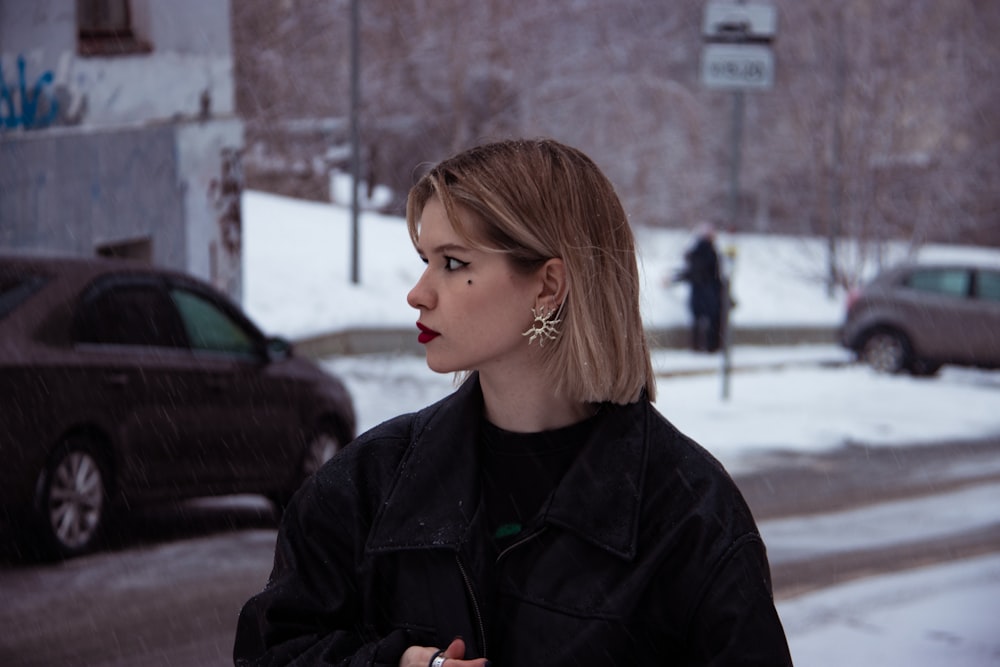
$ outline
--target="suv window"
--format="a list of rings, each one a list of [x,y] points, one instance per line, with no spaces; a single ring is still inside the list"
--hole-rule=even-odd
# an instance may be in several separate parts
[[[178,288],[171,288],[170,295],[180,312],[192,348],[196,350],[227,353],[240,356],[257,357],[257,352],[254,337],[243,325],[208,299],[194,292]]]
[[[935,293],[945,295],[964,297],[968,295],[971,277],[969,271],[964,269],[919,269],[910,274],[905,281],[906,286],[919,291]]]
[[[1000,301],[1000,272],[980,270],[978,274],[977,283],[977,294],[982,300]]]
[[[177,319],[174,308],[164,292],[154,284],[117,284],[100,291],[85,301],[80,312],[75,335],[76,342],[118,345],[173,347],[184,347],[186,343],[183,331]]]

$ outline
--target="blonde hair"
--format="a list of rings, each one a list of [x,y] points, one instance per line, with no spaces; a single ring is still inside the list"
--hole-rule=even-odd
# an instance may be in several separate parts
[[[634,238],[623,208],[611,183],[590,158],[580,151],[550,139],[500,141],[471,148],[437,164],[412,187],[407,200],[407,226],[414,245],[419,237],[418,221],[429,198],[438,196],[456,233],[477,246],[505,253],[514,266],[527,271],[537,268],[550,258],[561,258],[566,268],[568,291],[560,313],[560,337],[545,347],[544,371],[553,379],[555,390],[576,400],[625,404],[638,400],[644,391],[649,400],[655,400],[655,382],[639,304],[639,278]],[[458,213],[458,206],[473,212],[483,224],[472,230]]]

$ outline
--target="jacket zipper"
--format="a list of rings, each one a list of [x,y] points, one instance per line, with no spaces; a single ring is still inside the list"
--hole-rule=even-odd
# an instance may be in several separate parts
[[[483,655],[488,655],[486,639],[486,634],[482,616],[476,595],[469,577],[459,555],[460,554],[456,554],[456,562],[470,598],[475,616],[477,627],[479,632]]]
[[[461,559],[459,554],[456,554],[456,562],[470,598],[480,638],[483,655],[488,655],[485,629],[478,601],[473,586]],[[504,556],[513,549],[540,535],[546,528],[542,528],[525,535],[521,538],[504,549],[497,557],[495,562],[499,563]]]
[[[535,538],[545,531],[545,527],[543,526],[537,530],[531,532],[524,535],[516,541],[509,545],[498,554],[496,558],[495,563],[499,564],[502,559],[511,551],[516,548]]]

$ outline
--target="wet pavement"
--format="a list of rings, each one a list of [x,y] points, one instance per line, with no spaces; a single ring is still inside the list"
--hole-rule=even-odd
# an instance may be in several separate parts
[[[771,452],[754,460],[757,471],[735,477],[758,521],[769,550],[776,597],[782,598],[853,579],[1000,551],[1000,474],[1000,438],[960,442],[871,448],[857,443],[823,453]]]

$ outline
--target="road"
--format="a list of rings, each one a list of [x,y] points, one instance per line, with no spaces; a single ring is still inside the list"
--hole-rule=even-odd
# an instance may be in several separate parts
[[[822,454],[769,453],[770,463],[762,460],[754,464],[757,471],[736,478],[758,521],[768,547],[776,598],[787,597],[852,579],[1000,551],[1000,513],[969,510],[974,507],[1000,508],[1000,439],[900,447],[867,447],[856,444]]]
[[[175,667],[229,665],[233,631],[240,605],[262,585],[270,567],[275,533],[274,517],[268,504],[257,497],[204,501],[146,511],[124,524],[121,537],[104,552],[54,565],[19,564],[7,558],[0,567],[0,666]],[[875,448],[854,445],[824,454],[771,452],[754,462],[754,471],[737,477],[767,540],[777,598],[786,598],[846,580],[1000,550],[1000,522],[967,520],[969,503],[994,502],[1000,497],[1000,439],[909,447]]]

